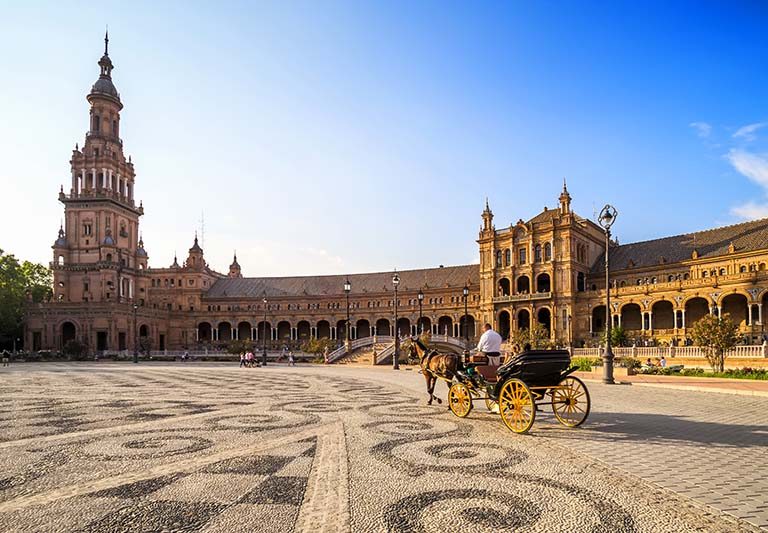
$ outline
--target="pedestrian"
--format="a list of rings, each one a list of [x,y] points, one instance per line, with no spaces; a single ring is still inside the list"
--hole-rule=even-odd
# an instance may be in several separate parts
[[[240,357],[240,363],[239,367],[242,368],[246,363],[246,354],[243,352],[241,352]]]
[[[327,364],[329,363],[329,348],[326,346],[323,354],[324,358],[324,363]]]
[[[479,340],[477,347],[477,352],[485,356],[488,360],[487,364],[493,366],[500,366],[502,337],[496,332],[495,332],[490,324],[486,323],[483,327],[484,331]]]
[[[188,359],[189,355],[189,354],[188,350],[185,350],[182,356],[182,361],[184,362]]]
[[[662,355],[659,361],[659,365],[661,368],[665,368],[667,366],[667,362],[665,357],[666,356]]]
[[[288,354],[288,360],[289,366],[295,366],[295,362],[294,357],[292,349]]]
[[[10,362],[9,353],[6,349],[2,353],[2,367],[6,367],[10,366]]]

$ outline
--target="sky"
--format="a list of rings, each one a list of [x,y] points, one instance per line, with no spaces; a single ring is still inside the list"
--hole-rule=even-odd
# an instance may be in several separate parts
[[[500,229],[555,205],[565,177],[576,212],[589,219],[607,202],[620,212],[612,232],[623,244],[768,216],[768,6],[763,2],[397,2],[329,1],[223,2],[0,2],[0,248],[23,259],[48,263],[64,209],[57,199],[60,184],[70,184],[69,156],[76,142],[82,146],[88,125],[87,93],[97,78],[105,25],[109,26],[113,79],[122,97],[121,136],[137,172],[135,194],[145,207],[141,228],[151,267],[170,266],[175,252],[183,259],[198,230],[211,268],[226,273],[235,249],[245,276],[340,274],[478,262],[477,238],[486,196]]]

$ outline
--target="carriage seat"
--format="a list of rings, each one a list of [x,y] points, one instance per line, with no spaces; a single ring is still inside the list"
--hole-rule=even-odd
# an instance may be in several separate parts
[[[474,366],[475,371],[481,375],[486,382],[497,382],[497,370],[500,366],[492,365],[486,365],[478,365]]]

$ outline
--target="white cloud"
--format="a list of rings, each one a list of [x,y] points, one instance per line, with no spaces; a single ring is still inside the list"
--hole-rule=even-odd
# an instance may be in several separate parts
[[[761,123],[756,123],[744,126],[740,128],[733,134],[733,138],[741,138],[747,141],[752,141],[757,138],[755,133],[758,129],[762,128],[768,124],[768,123],[763,122]]]
[[[709,137],[712,129],[711,125],[705,122],[693,122],[688,125],[695,129],[698,136],[702,138]]]
[[[748,178],[762,188],[768,196],[768,155],[752,153],[741,149],[731,149],[726,157],[736,171]],[[754,201],[750,201],[742,205],[734,207],[730,210],[732,214],[742,219],[749,220],[768,217],[768,202],[760,204]]]

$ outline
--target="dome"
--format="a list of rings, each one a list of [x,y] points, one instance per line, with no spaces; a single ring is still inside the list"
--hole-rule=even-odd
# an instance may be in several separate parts
[[[119,102],[120,96],[111,79],[104,77],[100,77],[94,84],[91,90],[91,94],[102,94],[110,96],[117,99]]]

